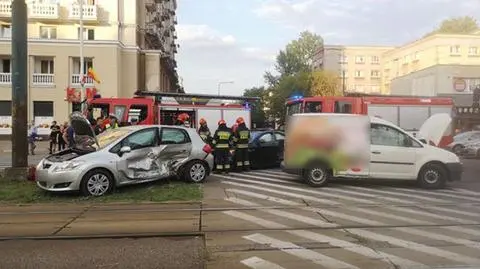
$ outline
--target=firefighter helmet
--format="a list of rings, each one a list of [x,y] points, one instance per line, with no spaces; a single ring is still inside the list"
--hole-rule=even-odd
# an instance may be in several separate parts
[[[241,124],[245,122],[244,121],[243,117],[238,117],[236,121],[237,124]]]
[[[202,125],[203,125],[207,123],[205,119],[203,118],[201,118],[199,122],[201,126]]]
[[[222,119],[218,121],[218,125],[225,125],[226,124],[225,120]]]

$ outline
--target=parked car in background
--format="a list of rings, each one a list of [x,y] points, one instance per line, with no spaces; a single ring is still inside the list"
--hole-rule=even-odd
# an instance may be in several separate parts
[[[469,141],[462,145],[462,147],[455,152],[457,155],[465,158],[480,158],[480,140],[475,140],[473,141]]]
[[[285,133],[283,132],[271,129],[259,129],[251,131],[251,138],[249,144],[249,153],[251,165],[252,168],[264,168],[268,167],[279,166],[283,159],[284,149]]]
[[[468,144],[472,145],[473,144],[480,143],[480,131],[468,131],[459,134],[453,137],[454,141],[447,146],[447,150],[448,149],[457,154],[461,154],[465,151],[464,147]]]
[[[75,147],[48,156],[39,163],[36,169],[37,186],[42,189],[53,192],[78,191],[87,196],[101,196],[107,194],[116,187],[159,180],[174,176],[196,183],[203,182],[209,174],[213,167],[213,159],[210,148],[202,140],[195,130],[177,126],[143,125],[137,125],[108,130],[102,133],[97,137],[87,119],[81,113],[74,113],[71,117],[71,125],[75,131],[76,143]]]

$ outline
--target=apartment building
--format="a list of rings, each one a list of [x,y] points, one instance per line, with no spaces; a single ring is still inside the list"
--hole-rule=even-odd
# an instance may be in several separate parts
[[[342,85],[348,91],[376,94],[417,95],[425,96],[471,94],[474,88],[480,85],[480,35],[447,35],[437,34],[397,47],[345,46],[324,46],[323,50],[317,54],[316,65],[313,67],[337,72]]]
[[[337,73],[339,78],[341,87],[349,92],[374,93],[381,93],[382,75],[383,53],[392,49],[392,47],[376,46],[345,46],[325,45],[323,52],[323,59],[313,61],[322,63],[321,66],[317,64],[317,68],[322,68]]]
[[[107,1],[83,0],[83,16],[84,28],[81,34],[79,25],[80,9],[78,0],[28,0],[28,83],[29,117],[42,127],[39,131],[49,133],[48,124],[53,120],[64,121],[70,112],[79,109],[81,104],[66,102],[67,87],[81,92],[80,35],[84,36],[84,74],[91,66],[100,79],[100,84],[87,77],[85,83],[85,88],[95,88],[104,97],[132,97],[134,92],[139,89],[165,91],[181,91],[178,82],[175,57],[177,50],[175,27],[177,23],[175,14],[177,6],[176,0],[111,0]],[[0,134],[11,134],[11,74],[12,70],[11,49],[11,0],[0,0],[0,92]]]

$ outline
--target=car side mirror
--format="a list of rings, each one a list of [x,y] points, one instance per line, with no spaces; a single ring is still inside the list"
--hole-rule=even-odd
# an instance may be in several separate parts
[[[119,153],[122,154],[128,153],[132,151],[130,150],[132,150],[130,146],[124,146],[120,149]]]

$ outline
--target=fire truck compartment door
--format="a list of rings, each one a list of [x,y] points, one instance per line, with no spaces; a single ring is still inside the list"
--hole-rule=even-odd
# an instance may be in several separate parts
[[[202,108],[197,110],[196,126],[200,126],[199,122],[202,118],[206,120],[211,133],[213,134],[216,130],[218,126],[218,121],[222,119],[222,114],[220,109],[206,109]]]
[[[235,124],[238,117],[243,117],[245,123],[248,128],[251,128],[250,110],[242,109],[225,109],[223,112],[223,118],[226,122],[228,127],[230,127]]]

